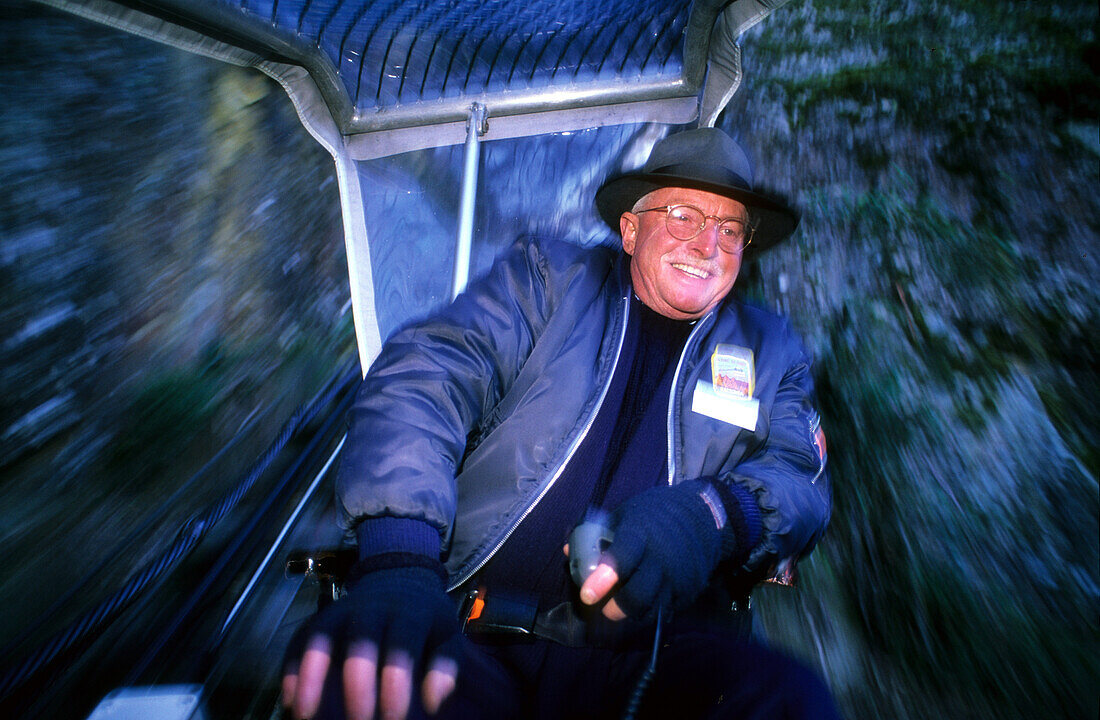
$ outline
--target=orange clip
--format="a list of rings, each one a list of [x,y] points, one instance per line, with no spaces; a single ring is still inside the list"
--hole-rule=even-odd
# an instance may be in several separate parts
[[[482,597],[477,597],[474,601],[467,619],[469,621],[478,619],[482,613],[486,603]]]

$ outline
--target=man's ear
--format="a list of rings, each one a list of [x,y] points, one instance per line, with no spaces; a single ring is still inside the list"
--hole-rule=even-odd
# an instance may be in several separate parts
[[[636,242],[638,230],[638,216],[630,212],[624,212],[620,218],[620,232],[622,240],[622,246],[625,253],[629,255],[633,254]]]

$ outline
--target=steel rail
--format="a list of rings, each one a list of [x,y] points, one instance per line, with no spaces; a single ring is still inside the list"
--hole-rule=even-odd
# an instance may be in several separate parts
[[[272,543],[269,550],[259,565],[228,614],[220,629],[218,636],[218,642],[222,640],[235,619],[240,609],[248,599],[254,587],[297,520],[304,508],[312,498],[321,481],[325,477],[344,446],[347,437],[345,433],[321,469],[303,494],[299,502],[281,529],[279,534]]]

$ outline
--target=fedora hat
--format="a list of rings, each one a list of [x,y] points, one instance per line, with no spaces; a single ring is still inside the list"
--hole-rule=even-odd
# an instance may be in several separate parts
[[[681,187],[708,191],[731,198],[745,205],[756,228],[753,240],[746,251],[760,252],[788,237],[795,229],[799,221],[798,213],[783,203],[754,191],[752,170],[748,157],[742,148],[724,132],[716,128],[707,127],[675,133],[657,142],[641,171],[620,175],[607,180],[596,193],[595,202],[601,218],[617,232],[621,214],[630,211],[638,199],[650,192],[665,187]]]

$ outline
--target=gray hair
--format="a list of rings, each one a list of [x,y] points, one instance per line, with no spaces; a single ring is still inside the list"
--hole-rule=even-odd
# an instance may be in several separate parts
[[[643,207],[647,204],[647,199],[659,190],[653,190],[640,197],[634,204],[631,208],[631,212],[636,214],[640,210],[645,208]]]

